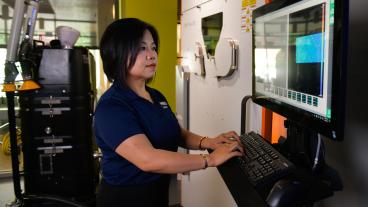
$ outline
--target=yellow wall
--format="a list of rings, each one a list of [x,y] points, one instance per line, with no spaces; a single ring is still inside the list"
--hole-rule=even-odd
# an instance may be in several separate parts
[[[175,68],[177,57],[176,42],[177,34],[177,0],[120,0],[120,18],[124,18],[131,17],[138,18],[151,24],[158,30],[160,42],[158,60],[158,66],[156,76],[150,86],[157,89],[164,94],[173,110],[175,111]]]

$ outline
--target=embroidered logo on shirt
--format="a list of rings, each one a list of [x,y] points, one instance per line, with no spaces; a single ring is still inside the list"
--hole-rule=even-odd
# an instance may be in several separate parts
[[[168,107],[168,106],[167,102],[163,101],[161,102],[160,103],[160,104],[163,109],[167,109]]]

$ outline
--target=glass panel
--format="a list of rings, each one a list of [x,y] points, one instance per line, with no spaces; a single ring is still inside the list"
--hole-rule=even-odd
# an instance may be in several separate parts
[[[202,19],[202,33],[204,41],[206,47],[206,51],[208,56],[214,56],[217,43],[219,39],[221,32],[223,24],[223,14],[222,12],[203,18]]]

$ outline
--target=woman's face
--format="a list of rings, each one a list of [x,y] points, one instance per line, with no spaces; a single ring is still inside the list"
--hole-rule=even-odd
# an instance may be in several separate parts
[[[137,56],[136,61],[132,68],[129,70],[128,74],[128,78],[136,79],[141,80],[147,80],[153,77],[155,73],[156,69],[157,59],[156,45],[151,34],[147,29],[144,33],[142,41],[140,44],[140,50]]]

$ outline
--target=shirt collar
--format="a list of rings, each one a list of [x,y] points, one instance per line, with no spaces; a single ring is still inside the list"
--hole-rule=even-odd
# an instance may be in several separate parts
[[[118,81],[114,81],[112,87],[116,88],[114,89],[121,92],[117,94],[121,94],[122,97],[128,101],[133,101],[142,99],[144,99],[139,96],[129,87],[123,87],[121,83]],[[155,103],[156,101],[155,93],[154,89],[153,89],[146,85],[146,90],[150,93],[151,97],[152,98]]]

